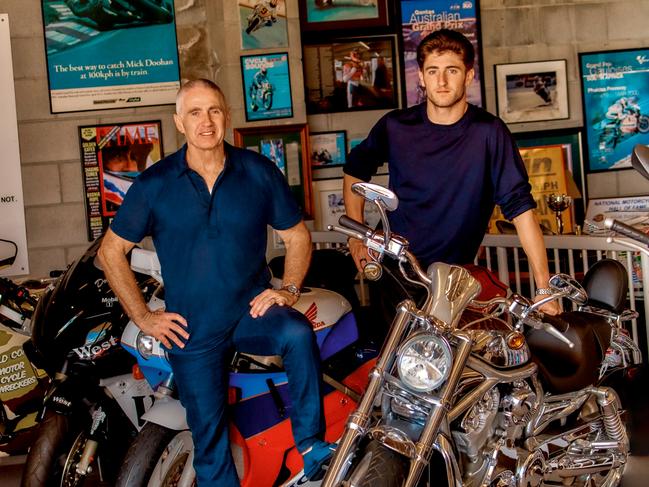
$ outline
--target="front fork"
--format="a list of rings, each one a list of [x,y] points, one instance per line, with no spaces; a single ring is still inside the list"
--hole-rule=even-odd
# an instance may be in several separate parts
[[[99,444],[99,440],[105,432],[107,415],[100,404],[99,407],[92,413],[92,421],[88,437],[78,463],[76,466],[76,472],[80,475],[88,475],[91,471],[90,466],[94,459]]]
[[[414,302],[409,299],[400,304],[390,330],[375,366],[370,373],[369,383],[358,407],[350,416],[344,433],[341,439],[325,476],[321,487],[336,487],[348,467],[347,463],[358,442],[367,432],[373,407],[383,384],[385,373],[391,369],[396,357],[396,351],[416,309]],[[441,423],[450,408],[451,401],[472,348],[472,341],[468,334],[457,332],[458,345],[454,365],[448,380],[442,390],[438,404],[432,407],[431,413],[416,445],[410,464],[410,469],[404,487],[415,487],[433,452],[433,447]]]

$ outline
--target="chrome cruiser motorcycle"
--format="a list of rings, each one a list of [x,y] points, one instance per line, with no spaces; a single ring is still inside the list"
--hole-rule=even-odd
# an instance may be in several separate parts
[[[378,206],[385,232],[379,233],[344,216],[335,230],[362,240],[376,257],[364,274],[380,275],[380,262],[386,255],[397,260],[403,277],[426,288],[427,296],[420,308],[411,300],[404,300],[400,305],[358,408],[353,412],[323,481],[323,487],[388,487],[430,485],[469,486],[518,487],[555,485],[592,486],[618,486],[629,454],[629,442],[616,392],[599,381],[601,367],[611,340],[611,327],[605,317],[583,311],[567,312],[553,318],[537,311],[547,301],[563,298],[584,306],[588,298],[582,287],[567,275],[554,275],[549,282],[554,294],[534,304],[518,294],[483,302],[475,301],[481,287],[465,268],[434,262],[425,273],[409,250],[406,239],[391,233],[385,210],[395,210],[399,202],[394,194],[379,186],[359,182],[352,189]]]

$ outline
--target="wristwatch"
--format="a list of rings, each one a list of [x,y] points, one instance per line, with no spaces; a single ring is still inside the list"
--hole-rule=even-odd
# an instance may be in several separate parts
[[[299,298],[301,294],[300,290],[297,286],[293,284],[288,284],[290,285],[285,285],[281,287],[281,290],[283,290],[287,291],[298,299],[300,299]]]
[[[551,295],[553,294],[553,290],[549,288],[537,288],[535,292],[536,295]]]

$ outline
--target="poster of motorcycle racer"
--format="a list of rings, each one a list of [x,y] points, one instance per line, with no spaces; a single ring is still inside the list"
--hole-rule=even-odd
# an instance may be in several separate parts
[[[289,118],[293,116],[291,93],[288,52],[271,54],[244,56],[241,57],[241,64],[244,92],[246,121],[264,120],[283,118]]]
[[[279,47],[288,47],[287,22],[285,0],[238,0],[242,46],[242,50]]]
[[[173,0],[41,0],[42,4],[51,109],[52,113],[172,104],[180,84],[179,68]]]
[[[467,91],[467,98],[469,103],[479,106],[484,106],[482,56],[478,14],[480,10],[478,0],[467,1],[449,0],[401,0],[401,12],[406,98],[408,107],[421,103],[425,100],[425,93],[420,87],[418,75],[419,68],[417,63],[416,50],[421,40],[432,32],[445,28],[459,31],[471,41],[475,50],[474,79]]]
[[[631,153],[635,144],[649,144],[649,49],[629,49],[615,51],[584,53],[579,54],[584,116],[584,124],[586,128],[587,156],[589,171],[599,171],[626,168],[630,168]]]

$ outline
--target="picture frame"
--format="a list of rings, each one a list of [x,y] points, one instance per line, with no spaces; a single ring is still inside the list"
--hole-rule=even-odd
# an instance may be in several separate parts
[[[444,28],[460,31],[471,41],[475,52],[474,69],[475,73],[473,81],[467,90],[467,101],[481,107],[485,107],[484,80],[484,74],[480,20],[480,5],[479,0],[475,0],[471,2],[459,2],[455,0],[401,0],[400,4],[403,59],[403,67],[402,76],[404,88],[404,105],[410,107],[426,101],[426,95],[420,84],[419,75],[419,66],[417,60],[417,47],[422,39],[434,31]]]
[[[174,2],[170,0],[157,7],[156,15],[147,14],[147,10],[135,11],[128,18],[106,15],[100,16],[92,5],[82,2],[57,2],[56,6],[49,0],[40,0],[43,18],[45,50],[51,113],[58,113],[140,107],[173,104],[180,85],[180,67],[177,43]]]
[[[307,114],[328,113],[397,108],[399,104],[398,98],[397,77],[398,60],[395,54],[396,36],[375,36],[362,38],[338,39],[332,42],[307,45],[303,46],[303,62],[304,66]]]
[[[310,133],[310,142],[311,166],[312,170],[345,165],[346,160],[347,146],[347,135],[345,130],[337,130],[339,131],[317,132]]]
[[[582,97],[583,123],[585,129],[586,147],[585,156],[587,172],[598,172],[621,169],[631,169],[631,155],[633,147],[637,144],[649,144],[649,71],[646,66],[649,61],[649,48],[638,48],[579,53],[579,68]]]
[[[569,106],[566,67],[566,59],[555,60],[501,64],[494,65],[497,111],[499,117],[508,124],[569,119]]]
[[[332,0],[298,0],[300,16],[301,31],[306,32],[311,32],[353,30],[373,28],[387,28],[389,24],[388,0],[347,0],[343,2],[336,2]],[[336,3],[344,3],[344,5],[336,5]]]
[[[240,22],[240,30],[242,50],[277,48],[280,47],[288,48],[288,25],[286,11],[286,4],[285,0],[278,0],[277,5],[274,9],[264,0],[238,0],[238,6]]]
[[[82,166],[88,235],[89,242],[96,239],[108,228],[124,197],[136,177],[147,168],[163,158],[162,124],[160,120],[79,126],[80,158]]]
[[[311,189],[311,173],[308,126],[304,124],[234,128],[233,133],[235,146],[249,149],[267,156],[276,163],[287,179],[288,184],[298,204],[303,211],[306,218],[313,218],[313,207]],[[275,146],[275,152],[281,146],[281,154],[273,157],[271,147]]]
[[[293,110],[288,52],[280,52],[276,53],[248,55],[241,56],[240,61],[242,74],[246,121],[260,121],[293,117]]]
[[[338,220],[345,211],[343,195],[343,178],[337,178],[335,179],[319,180],[313,182],[314,189],[315,211],[315,229],[325,231],[328,225],[338,225]],[[364,222],[374,229],[380,220],[380,215],[375,205],[366,204],[364,210]],[[380,175],[372,178],[372,182],[388,188],[389,179],[387,175]]]

